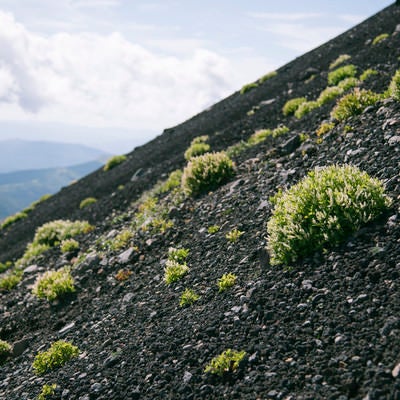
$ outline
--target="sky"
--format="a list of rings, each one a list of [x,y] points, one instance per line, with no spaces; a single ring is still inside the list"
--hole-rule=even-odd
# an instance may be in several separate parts
[[[260,0],[30,0],[0,0],[0,140],[13,138],[80,143],[105,150],[113,154],[125,153],[161,134],[164,129],[180,123],[203,110],[249,83],[341,33],[394,2],[383,0],[325,0],[282,0],[278,1]]]

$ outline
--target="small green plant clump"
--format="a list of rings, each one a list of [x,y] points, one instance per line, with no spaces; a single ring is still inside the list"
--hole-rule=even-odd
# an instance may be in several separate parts
[[[2,273],[10,269],[13,265],[14,264],[10,261],[6,261],[8,262],[2,263],[0,261],[0,273]]]
[[[32,365],[34,372],[38,375],[42,375],[47,372],[58,367],[62,366],[69,361],[79,355],[79,348],[70,343],[62,340],[53,343],[48,350],[43,352],[39,352],[36,356]]]
[[[361,89],[355,89],[355,90],[339,99],[336,105],[333,109],[331,113],[331,117],[339,121],[343,121],[353,116],[361,114],[366,107],[373,105],[382,97],[380,95],[369,90]]]
[[[353,88],[358,86],[360,83],[360,82],[357,78],[353,77],[348,77],[350,78],[346,78],[338,83],[338,87],[344,91],[346,91]]]
[[[220,230],[220,226],[218,225],[211,225],[213,226],[209,226],[207,229],[208,234],[211,234],[212,235],[216,233]]]
[[[109,242],[109,246],[108,246],[110,250],[117,251],[122,249],[126,247],[131,239],[132,239],[134,235],[133,235],[132,231],[128,230],[129,229],[124,229],[118,234]]]
[[[206,135],[202,135],[204,136],[200,136],[193,139],[188,149],[185,151],[184,156],[187,161],[188,161],[192,158],[209,152],[210,150],[210,145],[205,142],[210,138]]]
[[[180,263],[184,263],[190,252],[190,250],[185,248],[178,248],[170,247],[168,251],[168,260],[173,261]]]
[[[268,222],[268,248],[271,258],[271,265],[284,264],[289,265],[299,258],[304,257],[318,250],[338,244],[350,234],[356,231],[363,225],[379,216],[391,203],[390,198],[385,195],[382,182],[372,178],[366,173],[353,166],[348,165],[340,166],[333,165],[328,167],[311,171],[305,178],[285,192],[276,194],[274,201],[275,205],[272,216]]]
[[[0,364],[4,362],[10,355],[12,351],[12,346],[7,342],[3,340],[0,340]]]
[[[66,239],[62,241],[60,245],[60,249],[62,253],[68,253],[73,252],[79,249],[79,242],[74,239],[70,238],[72,239]]]
[[[121,269],[116,273],[115,278],[116,280],[120,282],[123,282],[129,279],[129,278],[132,274],[133,273],[129,270],[125,269]]]
[[[377,36],[373,39],[372,44],[373,46],[387,39],[390,35],[387,33],[383,33]]]
[[[350,59],[351,59],[351,56],[347,54],[343,54],[339,56],[338,57],[338,58],[332,62],[329,66],[330,71],[331,70],[337,67],[341,64]]]
[[[268,73],[261,77],[261,78],[257,81],[261,84],[270,79],[274,77],[278,74],[277,71],[272,71]]]
[[[400,69],[396,71],[390,83],[388,91],[390,96],[394,98],[395,100],[400,101]]]
[[[378,71],[377,71],[373,69],[366,69],[360,76],[360,81],[363,82],[369,79],[370,77],[378,75]]]
[[[189,161],[188,165],[185,167],[182,178],[182,188],[185,194],[189,196],[197,196],[208,191],[214,190],[227,181],[233,176],[235,171],[233,162],[227,155],[225,152],[219,152],[217,153],[208,153],[195,157]]]
[[[181,264],[176,261],[171,260],[167,260],[166,265],[164,271],[164,280],[167,285],[168,285],[177,281],[181,279],[184,275],[188,273],[189,269],[189,267],[185,264]]]
[[[107,161],[103,168],[104,171],[108,171],[127,160],[126,159],[128,158],[124,155],[116,155],[107,160]]]
[[[258,87],[258,83],[250,83],[245,85],[241,88],[240,93],[241,95],[242,93],[242,95],[251,90]]]
[[[317,100],[320,106],[321,106],[335,99],[343,93],[343,89],[337,86],[330,86],[323,90],[320,94]]]
[[[234,243],[238,241],[240,237],[244,234],[244,232],[239,230],[236,227],[226,234],[226,238],[229,242]]]
[[[180,307],[189,306],[195,303],[200,297],[199,295],[195,293],[192,289],[186,288],[184,292],[182,294],[180,298]]]
[[[228,274],[223,274],[221,278],[218,280],[218,284],[219,292],[222,292],[235,285],[237,280],[237,276],[231,273],[226,273]]]
[[[0,229],[4,229],[9,226],[20,220],[25,219],[28,215],[27,213],[23,212],[19,212],[6,218],[5,219],[0,226]]]
[[[93,197],[89,197],[84,199],[80,202],[79,208],[81,209],[85,208],[94,203],[97,202],[97,199]]]
[[[39,298],[49,300],[47,301],[52,301],[63,296],[68,293],[71,293],[75,291],[74,285],[74,281],[69,268],[63,268],[57,271],[46,271],[43,275],[38,277],[31,292]]]
[[[313,110],[321,106],[320,105],[318,102],[319,101],[308,101],[303,103],[297,108],[297,109],[295,113],[295,117],[299,119],[303,117],[305,115],[309,113]]]
[[[4,277],[0,279],[0,290],[10,291],[11,290],[21,281],[22,277],[22,271],[18,269],[15,269],[9,273],[7,273]]]
[[[355,77],[357,73],[357,69],[354,65],[350,64],[338,68],[332,71],[328,74],[328,83],[330,86],[334,86],[338,85],[338,83],[347,78],[351,77]]]
[[[219,376],[223,376],[224,374],[231,373],[237,370],[240,364],[246,355],[246,351],[239,351],[228,349],[222,353],[212,359],[210,363],[206,366],[204,371],[207,373],[215,374]]]
[[[161,185],[159,189],[160,193],[165,193],[179,187],[181,182],[182,176],[182,170],[178,169],[179,170],[172,171],[169,175],[166,181]]]
[[[298,98],[294,98],[287,101],[282,109],[284,117],[295,113],[300,106],[302,104],[308,101],[307,100],[305,97],[300,97]]]
[[[330,122],[323,122],[319,127],[316,132],[317,136],[322,136],[331,131],[335,126],[335,124]]]
[[[49,395],[50,396],[51,396],[55,394],[55,391],[57,387],[57,385],[55,384],[47,385],[49,384],[44,384],[42,388],[41,393],[38,395],[37,400],[47,400]]]

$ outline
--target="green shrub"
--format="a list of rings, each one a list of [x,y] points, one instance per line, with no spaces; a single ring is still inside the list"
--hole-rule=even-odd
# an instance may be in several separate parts
[[[188,287],[182,294],[180,298],[180,307],[189,306],[196,302],[200,297],[200,296],[195,293],[192,289],[188,289]]]
[[[206,143],[194,143],[185,151],[184,156],[187,161],[196,156],[198,156],[209,152],[210,150],[210,145]]]
[[[339,82],[347,78],[351,77],[355,77],[357,73],[357,69],[354,65],[350,64],[350,65],[343,66],[336,69],[332,71],[328,74],[328,83],[330,86],[334,86],[338,85]]]
[[[12,346],[7,342],[3,340],[0,340],[0,364],[6,360],[11,354],[12,350]]]
[[[229,242],[234,243],[238,241],[240,237],[245,233],[241,231],[236,228],[234,228],[234,229],[227,233],[225,237]]]
[[[241,93],[242,95],[251,90],[258,87],[258,84],[256,83],[249,83],[251,84],[247,84],[242,87],[240,91],[240,95]]]
[[[360,89],[362,90],[356,89],[354,91],[346,95],[339,99],[336,105],[333,109],[331,113],[331,117],[339,121],[343,121],[349,118],[349,117],[361,114],[365,108],[376,103],[380,99],[380,95],[368,90]]]
[[[230,146],[226,149],[226,153],[228,157],[236,157],[238,156],[243,152],[250,147],[247,141],[240,141],[240,142]]]
[[[389,95],[395,99],[395,100],[400,101],[400,69],[398,70],[397,70],[392,78],[391,82],[389,86]]]
[[[268,129],[262,129],[264,130],[259,130],[255,132],[255,133],[251,135],[247,142],[249,146],[253,146],[262,142],[265,141],[268,137],[272,136],[272,130]]]
[[[73,252],[79,249],[79,242],[74,239],[70,238],[72,239],[66,239],[62,241],[60,245],[60,249],[62,253],[66,253]]]
[[[168,285],[175,282],[179,280],[189,271],[189,267],[185,264],[181,264],[176,261],[171,260],[167,260],[166,265],[164,271],[164,280],[167,285]]]
[[[381,34],[375,37],[372,42],[372,45],[375,45],[381,42],[386,39],[390,36],[388,33],[385,33]]]
[[[214,190],[227,181],[234,175],[234,165],[231,159],[223,151],[218,153],[208,153],[191,159],[183,171],[182,182],[182,188],[185,194],[191,196],[196,196],[208,191]]]
[[[0,273],[2,273],[10,269],[13,265],[11,261],[8,261],[4,263],[0,263]]]
[[[320,105],[317,101],[308,101],[306,102],[301,104],[298,108],[295,113],[295,117],[299,119],[313,110],[321,106]]]
[[[357,78],[353,77],[351,77],[343,80],[338,83],[338,87],[342,89],[344,91],[346,91],[355,87],[359,85],[360,83],[360,82]]]
[[[331,70],[335,68],[344,62],[352,58],[350,57],[352,56],[345,54],[341,54],[343,55],[338,56],[338,58],[331,63],[329,67],[330,71]]]
[[[335,126],[335,124],[334,123],[330,123],[324,122],[325,123],[321,123],[320,127],[318,128],[316,132],[317,136],[321,136],[331,131]]]
[[[270,79],[274,77],[278,74],[276,71],[272,71],[268,73],[261,77],[261,78],[257,81],[261,84]]]
[[[307,100],[305,97],[300,97],[298,98],[294,98],[286,102],[282,110],[285,117],[286,116],[287,116],[295,113],[300,106],[302,104],[308,101]]]
[[[373,69],[366,69],[360,76],[360,81],[363,82],[370,78],[372,76],[378,75],[378,71],[377,71]]]
[[[22,271],[15,269],[2,278],[0,278],[0,289],[3,290],[9,291],[12,289],[21,281],[22,277]]]
[[[224,374],[236,371],[238,369],[241,362],[244,358],[247,352],[243,351],[236,351],[231,349],[227,349],[227,350],[212,359],[210,363],[206,366],[204,372],[214,374],[221,376],[225,375]]]
[[[45,400],[50,396],[54,395],[57,387],[58,386],[55,384],[50,385],[46,384],[44,385],[43,385],[41,393],[38,395],[37,400]]]
[[[15,214],[6,218],[0,226],[0,229],[3,229],[13,224],[18,221],[26,218],[27,217],[27,213],[25,212],[19,212]]]
[[[320,249],[338,244],[350,234],[356,231],[364,224],[376,218],[390,205],[391,201],[384,193],[384,186],[379,180],[369,177],[367,173],[361,171],[355,167],[347,165],[339,167],[334,165],[325,168],[313,170],[302,180],[284,193],[278,193],[274,200],[275,205],[272,216],[268,223],[268,248],[271,258],[271,264],[289,264]]]
[[[226,273],[228,274],[223,274],[221,278],[218,281],[219,292],[222,292],[235,285],[237,278],[237,276],[231,273]]]
[[[185,248],[181,248],[177,249],[177,248],[170,247],[168,251],[168,260],[174,261],[180,263],[184,263],[190,252],[190,250]]]
[[[321,106],[331,101],[336,98],[343,93],[343,89],[337,86],[330,86],[323,90],[320,94],[317,100],[317,101]]]
[[[208,234],[213,234],[217,233],[220,229],[220,226],[218,225],[212,225],[213,226],[209,226],[207,229]]]
[[[98,201],[97,200],[97,199],[93,197],[89,197],[84,199],[80,202],[79,208],[82,209]]]
[[[39,352],[36,356],[32,365],[34,371],[37,375],[41,375],[51,370],[64,365],[66,363],[73,358],[79,356],[79,349],[75,346],[68,342],[61,340],[53,343],[48,350],[43,352]]]
[[[160,190],[159,188],[160,193],[165,193],[170,191],[180,186],[181,181],[182,177],[182,170],[178,169],[179,170],[172,171],[169,175],[167,180],[161,185]]]
[[[47,299],[48,301],[52,301],[63,296],[64,295],[75,291],[74,285],[74,281],[69,268],[63,268],[57,271],[46,271],[43,275],[38,277],[31,292],[39,298],[43,299]]]
[[[279,125],[279,126],[275,128],[272,132],[272,137],[276,138],[277,137],[281,136],[289,132],[289,128],[287,126],[283,125]]]
[[[104,171],[106,171],[110,170],[120,164],[126,161],[127,157],[124,155],[116,155],[107,160],[107,161],[103,168]]]

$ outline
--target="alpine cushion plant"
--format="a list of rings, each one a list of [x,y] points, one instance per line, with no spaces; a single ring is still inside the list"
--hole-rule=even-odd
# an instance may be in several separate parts
[[[68,342],[61,340],[54,342],[48,350],[43,352],[39,352],[36,356],[32,365],[34,372],[38,375],[42,375],[47,372],[53,369],[61,366],[73,358],[79,356],[79,349],[75,346]]]
[[[97,200],[97,199],[93,197],[88,197],[84,199],[80,202],[79,208],[82,209],[98,201]]]
[[[193,139],[188,149],[185,151],[184,156],[187,161],[196,156],[198,156],[206,153],[210,151],[210,145],[205,142],[209,139],[207,135],[202,135],[204,136],[200,136]]]
[[[294,98],[287,101],[284,106],[282,110],[284,116],[288,116],[289,115],[294,114],[301,104],[302,104],[308,101],[307,100],[305,97],[301,97],[297,98]]]
[[[330,71],[331,70],[335,68],[346,61],[347,61],[352,58],[351,57],[351,56],[347,54],[341,54],[343,55],[339,55],[337,59],[332,62],[329,66]]]
[[[366,173],[353,166],[347,165],[341,166],[334,165],[320,169],[316,168],[303,179],[284,193],[280,192],[276,195],[274,201],[275,205],[272,216],[267,224],[268,234],[268,243],[267,247],[270,254],[272,265],[284,264],[288,265],[300,258],[311,254],[316,251],[339,244],[349,235],[357,230],[363,225],[377,218],[391,203],[391,199],[384,194],[383,184],[377,179],[372,178]]]
[[[52,301],[64,295],[75,291],[74,285],[74,281],[68,268],[63,268],[57,271],[46,271],[43,275],[38,277],[34,285],[32,292],[39,298],[47,299],[48,301]]]
[[[219,292],[222,292],[235,285],[236,283],[237,277],[235,274],[231,273],[226,273],[228,274],[223,274],[219,280],[218,279],[218,284]]]
[[[107,161],[103,168],[104,171],[108,171],[127,160],[126,159],[128,158],[124,155],[116,155],[107,160]]]
[[[400,101],[400,69],[398,70],[397,70],[392,78],[391,82],[389,86],[389,95],[395,99],[395,100]]]
[[[195,303],[200,297],[199,295],[195,293],[192,289],[186,288],[184,292],[182,294],[180,298],[180,306],[182,307],[189,306]]]
[[[347,78],[351,77],[355,77],[357,73],[357,69],[354,65],[350,64],[351,65],[346,65],[338,68],[328,73],[328,83],[331,87],[332,86],[338,85],[339,82]]]
[[[233,372],[238,369],[240,364],[246,355],[246,351],[238,351],[230,349],[227,349],[219,355],[213,358],[210,363],[206,366],[204,372],[214,374],[221,376],[225,374]]]
[[[184,193],[189,196],[197,196],[208,191],[214,190],[227,181],[234,175],[234,164],[225,152],[218,152],[216,153],[208,153],[192,158],[188,163],[184,170],[181,183]]]
[[[5,341],[0,339],[0,364],[6,360],[11,353],[12,351],[12,347],[9,343]]]
[[[171,260],[167,260],[166,265],[164,271],[164,280],[167,285],[168,285],[175,282],[179,280],[189,271],[189,267],[185,264],[180,264],[179,262]]]

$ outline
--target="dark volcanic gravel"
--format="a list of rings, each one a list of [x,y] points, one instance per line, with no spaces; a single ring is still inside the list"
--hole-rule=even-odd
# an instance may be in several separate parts
[[[244,95],[235,94],[129,154],[127,162],[106,173],[99,170],[40,205],[29,217],[0,232],[0,262],[20,256],[37,227],[55,218],[88,219],[96,226],[95,232],[80,238],[82,261],[72,270],[77,290],[72,296],[51,304],[33,297],[31,287],[38,273],[70,264],[57,248],[45,254],[25,271],[22,282],[12,292],[0,292],[0,338],[14,344],[14,355],[0,367],[0,398],[14,400],[35,399],[44,384],[57,383],[56,394],[48,399],[92,400],[145,399],[331,399],[400,400],[400,176],[400,103],[388,98],[368,108],[359,116],[339,124],[319,142],[315,132],[321,122],[328,119],[334,103],[330,103],[298,120],[281,116],[282,105],[290,98],[306,95],[313,100],[325,86],[329,64],[341,54],[350,54],[359,71],[374,67],[380,73],[362,86],[383,92],[400,63],[400,33],[373,47],[367,42],[383,32],[394,33],[400,16],[400,8],[393,5],[355,28],[278,70],[278,75]],[[265,248],[267,238],[266,224],[271,214],[270,195],[297,182],[313,167],[350,162],[385,182],[387,194],[394,200],[391,209],[378,220],[364,227],[340,246],[324,253],[318,253],[287,268],[270,266]],[[236,159],[237,173],[234,179],[214,192],[193,200],[188,199],[169,211],[175,226],[160,235],[139,231],[127,247],[117,252],[99,249],[99,243],[130,226],[136,209],[131,203],[169,172],[184,165],[183,153],[193,137],[209,133],[212,149],[219,150],[248,137],[258,128],[275,128],[281,122],[291,129],[285,136],[269,139],[243,153]],[[37,378],[31,367],[35,355],[59,339],[71,341],[80,348],[80,356],[61,367]],[[246,359],[235,373],[220,378],[203,373],[206,363],[228,348],[247,351]],[[179,282],[166,287],[163,279],[163,269],[170,246],[189,248],[189,273]],[[238,275],[237,285],[223,293],[218,293],[217,280],[228,271]],[[201,297],[193,306],[184,308],[179,306],[180,295],[186,287],[193,288]],[[245,232],[236,243],[229,243],[224,235],[235,227]],[[127,281],[119,282],[113,277],[121,267],[133,272]],[[90,195],[100,200],[87,209],[79,210],[79,202]],[[206,229],[215,224],[222,228],[211,236]],[[308,68],[313,68],[316,78],[307,82]],[[297,138],[302,132],[310,136],[303,144]],[[260,106],[251,117],[246,113],[256,106]]]

